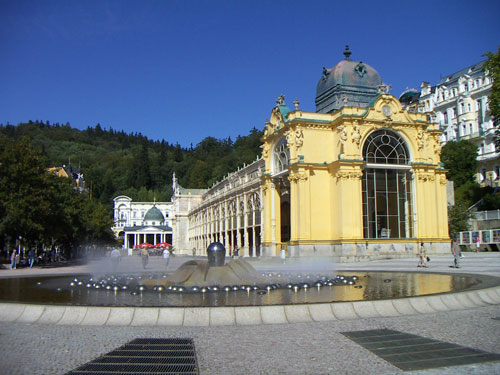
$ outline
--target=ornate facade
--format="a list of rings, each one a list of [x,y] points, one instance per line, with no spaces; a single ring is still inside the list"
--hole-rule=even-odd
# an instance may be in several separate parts
[[[400,100],[407,105],[409,110],[425,113],[434,121],[438,123],[441,131],[440,139],[442,146],[449,141],[469,140],[478,147],[478,158],[479,166],[476,172],[476,180],[482,185],[499,186],[500,176],[500,156],[495,147],[495,131],[493,122],[488,112],[488,99],[491,93],[492,81],[483,68],[483,61],[446,76],[434,86],[427,82],[422,82],[419,93],[416,89],[408,90],[400,96]]]
[[[123,240],[123,248],[132,248],[136,245],[147,242],[154,245],[164,242],[172,243],[172,202],[133,202],[131,198],[122,195],[114,198],[114,225],[112,229],[117,237]]]
[[[255,162],[233,173],[213,187],[202,196],[202,200],[198,206],[189,211],[188,219],[189,223],[188,235],[190,247],[205,250],[211,242],[217,241],[223,243],[228,251],[238,250],[240,256],[261,256],[261,214],[262,210],[261,199],[261,179],[264,169],[264,160],[260,159]]]
[[[438,123],[430,122],[424,113],[411,113],[402,108],[400,101],[390,94],[375,69],[364,63],[350,60],[350,51],[346,48],[345,59],[331,69],[324,69],[317,87],[317,112],[302,111],[297,100],[292,111],[280,95],[268,121],[262,139],[262,157],[253,163],[231,174],[208,190],[188,190],[179,186],[174,175],[173,217],[174,245],[178,253],[191,254],[194,248],[201,255],[212,241],[222,242],[228,251],[237,248],[242,256],[277,256],[283,250],[290,256],[330,256],[345,261],[416,255],[419,242],[425,242],[429,253],[449,253],[450,240],[448,234],[446,180],[445,170],[440,165],[441,133]]]
[[[281,100],[274,109],[264,135],[263,155],[266,167],[263,179],[263,254],[274,255],[284,247],[291,256],[316,255],[335,256],[342,260],[351,260],[389,256],[409,255],[416,252],[418,242],[425,242],[432,252],[446,252],[449,248],[445,170],[440,165],[440,133],[437,124],[429,123],[425,115],[404,111],[396,97],[383,93],[378,93],[367,108],[345,106],[332,113],[310,113],[297,110],[291,112]]]

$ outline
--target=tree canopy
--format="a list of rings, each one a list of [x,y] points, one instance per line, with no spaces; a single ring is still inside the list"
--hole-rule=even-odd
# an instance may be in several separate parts
[[[456,189],[469,182],[471,183],[475,182],[475,175],[478,165],[477,158],[478,150],[475,144],[466,140],[462,140],[458,141],[449,141],[443,146],[441,154],[441,160],[447,170],[447,178],[453,181]]]
[[[0,136],[0,241],[5,245],[12,246],[16,241],[20,241],[23,245],[31,247],[42,245],[49,248],[57,245],[67,249],[82,243],[110,242],[114,239],[111,231],[112,221],[109,214],[105,214],[103,205],[97,201],[91,201],[87,195],[79,193],[73,186],[68,178],[59,177],[47,171],[45,158],[42,153],[33,146],[27,136],[15,141],[4,136]]]
[[[500,46],[499,44],[497,53],[490,52],[484,53],[488,58],[484,65],[484,69],[492,80],[492,87],[491,92],[488,99],[489,111],[494,123],[496,130],[496,137],[495,141],[497,149],[500,149]]]
[[[172,195],[171,181],[174,171],[181,186],[192,188],[207,188],[241,165],[253,162],[260,153],[260,139],[263,133],[254,128],[245,136],[240,136],[234,141],[229,138],[220,140],[209,136],[194,147],[184,148],[177,144],[170,144],[164,140],[151,140],[139,133],[127,134],[104,128],[99,124],[82,131],[71,127],[69,123],[63,125],[37,121],[14,125],[0,125],[0,240],[6,244],[20,237],[29,246],[39,244],[52,245],[56,243],[67,247],[83,242],[97,242],[111,240],[113,198],[123,194],[140,201],[168,201]],[[77,192],[69,179],[59,178],[47,172],[48,167],[60,167],[83,174],[87,188],[81,193]]]
[[[184,148],[177,144],[171,144],[164,140],[151,140],[139,133],[129,134],[111,129],[105,129],[99,124],[83,131],[73,128],[67,123],[63,125],[37,121],[15,125],[0,125],[0,133],[13,140],[19,140],[23,137],[29,138],[34,146],[40,148],[45,158],[45,167],[68,165],[82,173],[91,197],[99,201],[111,210],[113,197],[124,194],[135,200],[147,200],[168,201],[172,195],[171,180],[174,171],[181,186],[192,188],[207,188],[241,165],[253,162],[260,153],[260,140],[262,132],[254,128],[245,136],[239,136],[234,142],[231,138],[221,139],[207,137],[194,147]]]

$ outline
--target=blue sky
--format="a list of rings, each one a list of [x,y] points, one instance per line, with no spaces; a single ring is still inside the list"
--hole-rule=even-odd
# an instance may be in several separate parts
[[[279,1],[257,1],[127,0],[46,1],[0,0],[0,123],[16,123],[34,120],[67,123],[81,129],[100,123],[103,127],[128,132],[140,132],[151,139],[161,139],[184,146],[195,145],[207,136],[222,138],[246,135],[253,126],[262,129],[279,94],[284,94],[290,107],[295,97],[300,100],[300,109],[313,112],[316,86],[324,66],[332,67],[342,59],[345,45],[350,44],[353,60],[366,62],[377,70],[385,83],[392,85],[392,94],[398,97],[406,87],[418,87],[423,80],[435,83],[442,77],[483,59],[482,54],[487,51],[496,51],[500,42],[500,2],[495,0],[394,2],[388,1]]]

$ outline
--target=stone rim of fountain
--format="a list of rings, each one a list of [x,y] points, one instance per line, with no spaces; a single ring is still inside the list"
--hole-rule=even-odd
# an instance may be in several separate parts
[[[369,318],[392,317],[443,312],[500,304],[500,278],[490,276],[493,284],[472,287],[470,290],[410,297],[365,301],[337,302],[309,304],[283,305],[213,307],[131,307],[54,305],[8,302],[0,302],[0,321],[11,323],[110,326],[200,326],[286,324]]]

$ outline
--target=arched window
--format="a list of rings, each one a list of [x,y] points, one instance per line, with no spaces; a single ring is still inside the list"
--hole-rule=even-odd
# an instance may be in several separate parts
[[[369,135],[363,146],[363,155],[365,163],[363,174],[362,188],[363,200],[363,222],[365,238],[413,238],[412,195],[412,184],[413,176],[411,168],[409,152],[405,140],[399,135],[391,130],[383,129],[375,131]]]
[[[380,130],[372,133],[367,139],[364,146],[364,155],[366,163],[387,164],[408,164],[409,160],[408,151],[402,138],[395,133],[389,130]]]
[[[274,153],[273,157],[274,161],[274,173],[279,173],[288,169],[288,166],[290,157],[289,150],[287,144],[286,139],[282,139],[282,140],[278,142],[274,149]]]

